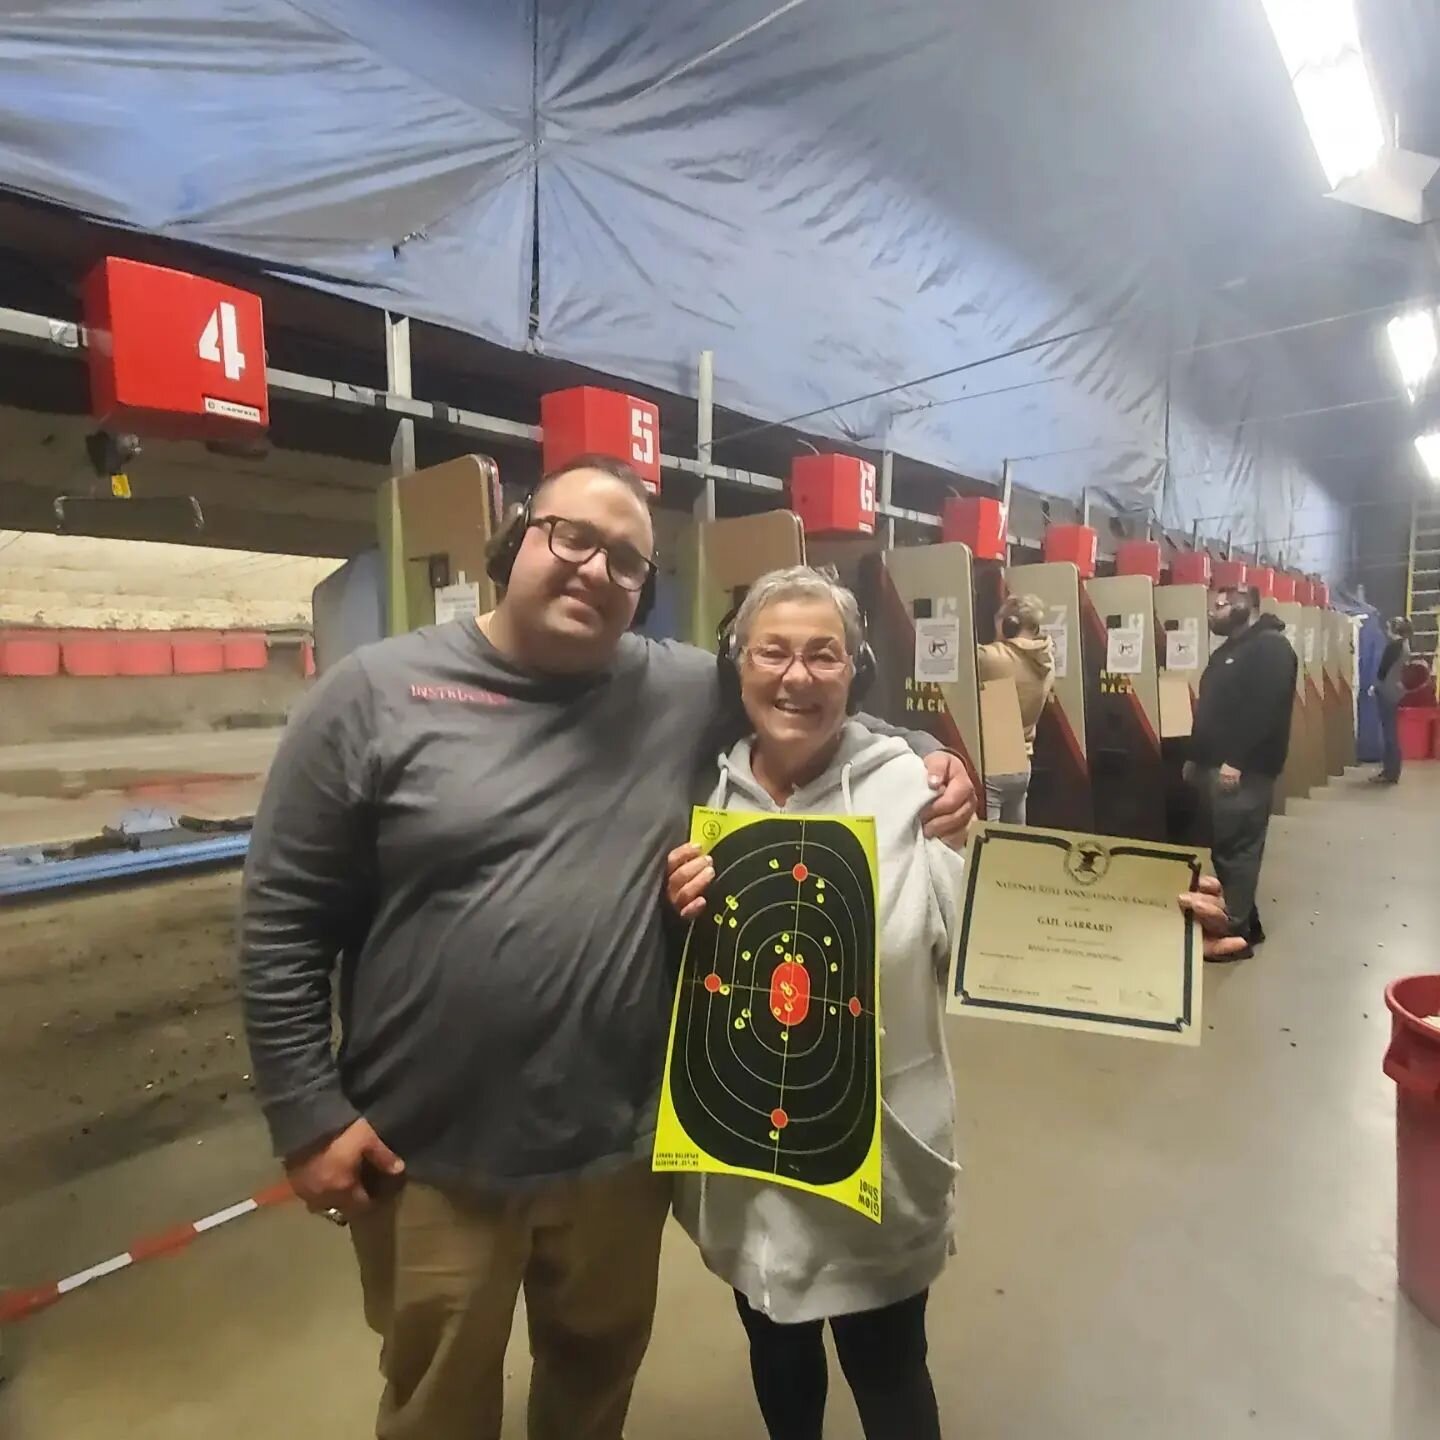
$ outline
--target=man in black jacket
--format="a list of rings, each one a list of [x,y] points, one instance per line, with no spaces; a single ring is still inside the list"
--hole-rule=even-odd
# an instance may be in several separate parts
[[[1210,593],[1209,628],[1224,641],[1214,652],[1201,680],[1193,726],[1188,774],[1200,793],[1202,815],[1207,822],[1214,864],[1230,909],[1233,932],[1247,941],[1246,947],[1222,958],[1246,959],[1265,938],[1255,901],[1276,782],[1286,764],[1298,663],[1280,619],[1260,613],[1260,596],[1254,588],[1216,588]]]

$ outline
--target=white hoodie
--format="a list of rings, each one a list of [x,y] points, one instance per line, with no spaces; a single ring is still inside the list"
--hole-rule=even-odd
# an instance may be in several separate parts
[[[874,735],[852,721],[845,725],[835,758],[821,776],[778,807],[752,774],[749,738],[720,759],[720,779],[710,803],[714,808],[779,813],[874,815],[878,850],[881,1014],[883,1218],[881,1225],[824,1197],[735,1176],[687,1176],[678,1181],[674,1213],[700,1248],[709,1269],[747,1297],[751,1305],[779,1323],[794,1323],[879,1308],[920,1293],[939,1276],[951,1247],[955,1163],[953,1086],[943,1032],[943,990],[957,933],[957,894],[963,861],[942,843],[924,839],[919,815],[932,798],[923,764],[900,739]]]

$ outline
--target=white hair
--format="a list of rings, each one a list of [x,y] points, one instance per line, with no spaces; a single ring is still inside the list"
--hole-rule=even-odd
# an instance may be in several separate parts
[[[840,617],[847,651],[853,656],[859,654],[865,636],[859,605],[853,593],[840,583],[833,569],[820,569],[802,565],[775,570],[759,578],[749,589],[737,613],[734,624],[735,643],[742,648],[747,641],[756,619],[763,610],[777,603],[796,600],[826,601],[833,605]]]

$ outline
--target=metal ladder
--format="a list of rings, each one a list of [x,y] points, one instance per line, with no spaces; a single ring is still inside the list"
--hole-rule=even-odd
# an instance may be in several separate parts
[[[1414,653],[1428,657],[1433,665],[1440,640],[1440,498],[1433,501],[1417,497],[1412,506],[1406,611],[1415,627],[1410,647]]]

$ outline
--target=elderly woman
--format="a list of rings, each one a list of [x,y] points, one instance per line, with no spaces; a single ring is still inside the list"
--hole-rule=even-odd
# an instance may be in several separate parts
[[[1053,689],[1055,662],[1052,638],[1041,630],[1045,617],[1045,604],[1037,595],[1008,596],[996,614],[997,641],[978,647],[978,666],[981,682],[1011,678],[1017,689],[1026,753],[1033,756],[1037,723]],[[986,775],[987,820],[1025,825],[1026,807],[1031,773],[1028,763],[1024,770],[1007,775]]]
[[[927,1361],[925,1311],[929,1287],[942,1270],[950,1247],[955,1175],[952,1080],[944,1042],[942,989],[954,943],[959,859],[940,842],[925,840],[919,816],[930,798],[924,767],[901,740],[874,735],[846,717],[863,635],[855,597],[823,573],[799,566],[767,575],[751,588],[735,620],[732,657],[739,671],[741,700],[752,733],[723,758],[711,806],[749,811],[860,814],[875,818],[879,873],[879,980],[885,1025],[882,1052],[883,1225],[819,1196],[735,1176],[688,1177],[680,1182],[675,1211],[714,1273],[731,1285],[748,1337],[757,1398],[772,1440],[819,1440],[828,1382],[822,1327],[828,1321],[867,1436],[931,1440],[941,1432]],[[701,914],[713,867],[689,845],[670,855],[669,898],[685,919]]]
[[[955,1176],[954,1093],[944,1036],[942,990],[955,940],[960,862],[943,844],[924,840],[919,817],[928,797],[924,768],[901,741],[876,736],[846,718],[863,635],[856,599],[827,574],[801,566],[771,573],[752,586],[736,618],[731,651],[750,734],[722,758],[711,806],[757,812],[868,815],[875,818],[879,868],[879,980],[885,1028],[882,1049],[882,1225],[819,1196],[738,1176],[687,1176],[678,1183],[675,1214],[699,1247],[709,1269],[731,1286],[748,1338],[756,1394],[771,1440],[820,1440],[828,1382],[822,1330],[828,1322],[868,1440],[935,1440],[941,1429],[928,1366],[925,1320],[928,1292],[950,1253]],[[666,895],[683,919],[703,915],[714,870],[710,859],[688,844],[670,854]],[[1214,880],[1200,894],[1179,897],[1207,933],[1207,954],[1236,947]]]

